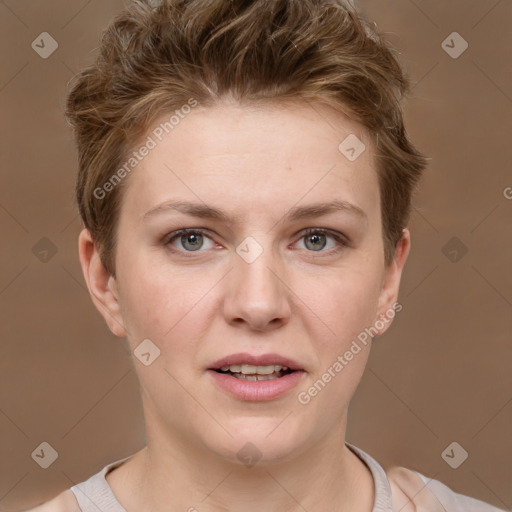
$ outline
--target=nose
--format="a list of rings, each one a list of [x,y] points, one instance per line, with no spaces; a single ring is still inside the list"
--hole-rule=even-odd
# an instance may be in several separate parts
[[[248,262],[238,254],[234,254],[234,267],[227,277],[226,290],[224,302],[224,314],[227,322],[236,326],[247,325],[251,330],[260,331],[267,331],[281,327],[289,321],[291,310],[290,304],[291,292],[283,275],[282,268],[272,251],[265,248],[261,254],[252,262]]]

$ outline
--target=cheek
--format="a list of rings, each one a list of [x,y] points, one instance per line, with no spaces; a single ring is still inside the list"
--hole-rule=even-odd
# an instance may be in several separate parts
[[[323,287],[313,287],[316,291],[305,304],[318,316],[309,316],[312,322],[309,326],[310,336],[318,356],[318,364],[314,378],[313,388],[304,390],[312,404],[326,415],[325,420],[333,421],[348,404],[355,392],[365,370],[371,347],[371,339],[364,330],[373,324],[377,310],[380,276],[369,271],[358,273],[353,269],[345,274],[340,273],[337,278],[325,279]],[[308,287],[304,286],[301,293],[306,293]]]
[[[296,293],[311,312],[308,316],[317,324],[316,330],[320,329],[328,335],[318,336],[318,340],[325,340],[327,344],[332,345],[334,340],[337,346],[342,345],[373,323],[376,314],[380,287],[380,277],[376,272],[369,269],[362,271],[347,268],[312,281],[302,280],[300,287]]]
[[[170,343],[173,338],[195,337],[206,320],[207,316],[206,308],[211,307],[211,301],[206,300],[209,296],[213,297],[211,290],[216,281],[207,279],[198,272],[191,272],[190,269],[181,271],[175,268],[157,268],[153,265],[140,265],[134,264],[129,267],[132,271],[127,283],[123,289],[123,315],[128,317],[132,335],[135,339],[147,337],[162,345]]]

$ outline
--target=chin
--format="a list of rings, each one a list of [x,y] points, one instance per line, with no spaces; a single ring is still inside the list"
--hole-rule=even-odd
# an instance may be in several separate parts
[[[213,452],[217,453],[220,457],[229,462],[250,467],[254,465],[275,464],[291,459],[296,455],[303,443],[297,436],[293,436],[288,425],[282,429],[278,426],[282,418],[268,418],[264,420],[252,418],[246,418],[226,427],[233,437],[225,436],[220,440],[207,442]]]

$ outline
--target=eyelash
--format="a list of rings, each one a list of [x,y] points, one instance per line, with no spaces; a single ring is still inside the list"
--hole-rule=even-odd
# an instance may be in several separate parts
[[[300,240],[313,234],[317,234],[328,235],[336,241],[338,245],[336,248],[326,251],[310,251],[306,249],[306,251],[314,254],[316,253],[330,255],[336,254],[345,248],[349,246],[349,240],[343,235],[324,228],[309,228],[301,232]],[[200,234],[211,239],[211,237],[207,234],[209,231],[199,228],[186,228],[168,234],[163,238],[162,242],[164,246],[169,246],[169,250],[185,257],[195,257],[196,253],[205,252],[200,249],[196,251],[186,251],[176,249],[170,245],[174,240],[186,234]]]

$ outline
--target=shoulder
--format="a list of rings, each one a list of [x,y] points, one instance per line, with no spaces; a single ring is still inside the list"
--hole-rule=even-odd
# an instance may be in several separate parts
[[[386,470],[386,475],[390,484],[392,495],[393,511],[398,510],[405,512],[418,512],[421,510],[425,510],[424,503],[418,503],[418,500],[425,501],[425,498],[420,496],[420,490],[426,486],[421,478],[414,472],[404,467],[396,466]],[[427,498],[431,498],[430,494],[425,493]],[[426,510],[431,510],[427,508]]]
[[[503,510],[469,496],[457,493],[441,482],[427,477],[416,471],[399,466],[395,466],[386,471],[392,492],[393,510],[399,510],[403,512],[443,512],[447,510],[455,512],[503,512]]]
[[[80,512],[81,510],[76,499],[74,494],[71,490],[67,489],[49,501],[46,502],[28,510],[25,512]]]

